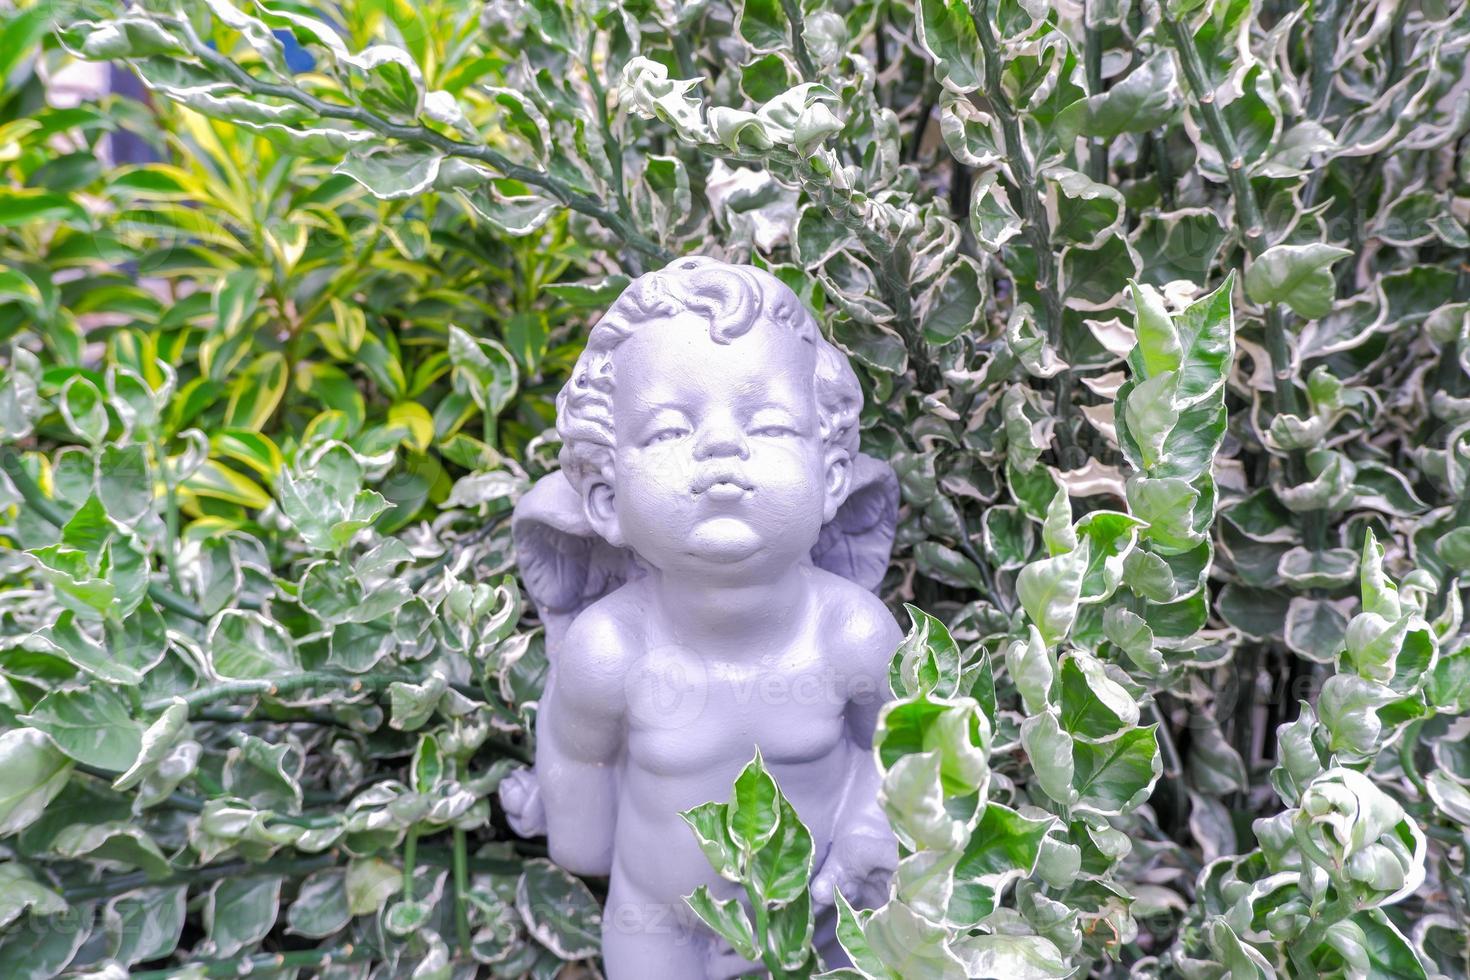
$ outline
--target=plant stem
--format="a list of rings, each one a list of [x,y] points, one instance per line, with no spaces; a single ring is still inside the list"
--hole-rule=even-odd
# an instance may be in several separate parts
[[[1178,779],[1183,773],[1182,762],[1168,720],[1161,710],[1157,700],[1149,699],[1146,709],[1152,721],[1156,725],[1157,739],[1163,764],[1163,775],[1169,779]]]
[[[1418,746],[1419,734],[1425,723],[1425,719],[1417,719],[1408,725],[1401,736],[1398,745],[1398,756],[1401,768],[1405,775],[1418,791],[1422,799],[1430,799],[1428,789],[1418,769],[1414,754]]]
[[[144,872],[108,876],[102,881],[62,889],[63,898],[70,904],[115,896],[142,887],[168,887],[204,884],[229,878],[276,876],[298,877],[336,864],[339,856],[336,849],[317,855],[280,857],[257,863],[235,861],[185,870],[163,878],[152,878]]]
[[[1306,110],[1309,118],[1320,121],[1324,114],[1334,74],[1332,70],[1336,52],[1336,25],[1338,0],[1316,0],[1312,5],[1311,32],[1311,45],[1312,61],[1310,73],[1310,85]]]
[[[145,703],[144,710],[151,712],[161,711],[171,705],[176,697],[181,698],[191,709],[217,701],[242,696],[279,696],[317,685],[334,685],[354,694],[364,690],[381,690],[396,682],[419,683],[421,678],[400,674],[372,673],[357,675],[334,671],[306,671],[273,679],[230,680],[202,687],[183,694],[160,697]],[[461,692],[473,697],[479,697],[480,693],[471,685],[451,685]]]
[[[632,248],[662,263],[674,258],[671,253],[639,232],[623,217],[607,208],[599,198],[576,191],[564,181],[547,172],[515,163],[494,149],[449,138],[424,126],[396,124],[362,108],[325,102],[294,86],[271,83],[255,77],[231,60],[203,43],[185,19],[178,24],[186,35],[191,53],[203,63],[220,71],[238,86],[254,94],[284,99],[303,106],[323,117],[351,122],[393,139],[426,144],[448,155],[485,163],[505,176],[542,189],[565,206],[595,219],[619,235]]]
[[[1102,32],[1090,24],[1090,11],[1084,8],[1084,55],[1088,94],[1092,96],[1100,95],[1105,91],[1102,74]],[[1094,137],[1088,137],[1089,157],[1087,171],[1090,179],[1098,183],[1105,183],[1108,171],[1108,151],[1106,143]]]
[[[768,947],[766,940],[769,927],[769,915],[764,903],[751,881],[748,879],[743,882],[746,893],[755,917],[755,934],[757,947],[762,961],[770,972],[773,980],[784,980],[787,974]]]
[[[1186,80],[1195,97],[1196,105],[1220,155],[1233,194],[1245,244],[1252,257],[1260,255],[1265,249],[1264,239],[1265,229],[1257,201],[1244,167],[1233,132],[1216,102],[1213,88],[1209,85],[1202,60],[1186,25],[1162,11],[1161,18],[1174,42]]]
[[[204,977],[219,978],[252,975],[257,971],[270,974],[306,969],[317,975],[331,965],[364,961],[371,958],[371,950],[357,948],[350,942],[340,946],[324,949],[242,955],[225,959],[194,962],[162,970],[136,971],[129,974],[132,980],[171,980],[191,968],[201,969]]]
[[[1188,87],[1194,95],[1195,105],[1220,155],[1234,199],[1244,244],[1253,260],[1266,250],[1265,227],[1258,202],[1229,124],[1216,102],[1213,88],[1209,85],[1203,63],[1187,25],[1161,9],[1161,19],[1174,43]],[[1266,310],[1266,344],[1273,376],[1273,408],[1276,414],[1302,415],[1302,408],[1294,382],[1287,315],[1279,304],[1269,304]],[[1307,513],[1303,523],[1306,539],[1314,549],[1320,549],[1325,541],[1325,528],[1321,512]],[[1293,485],[1303,482],[1306,476],[1303,453],[1299,450],[1287,454],[1287,477]]]
[[[462,955],[468,953],[471,945],[471,937],[466,905],[466,897],[469,892],[467,850],[467,835],[463,828],[455,826],[453,830],[453,858],[454,912],[456,935],[459,950]]]
[[[1042,296],[1048,345],[1060,355],[1063,337],[1064,302],[1059,289],[1059,273],[1055,254],[1052,250],[1049,218],[1042,204],[1042,190],[1022,132],[1017,112],[1005,94],[1002,82],[1001,49],[989,20],[989,0],[970,0],[969,11],[983,52],[986,81],[984,99],[971,98],[981,110],[993,112],[1000,122],[1005,144],[1006,159],[1019,192],[1023,221],[1022,233],[1034,253],[1036,264],[1036,290]],[[1069,367],[1058,373],[1053,381],[1056,403],[1056,431],[1063,468],[1067,468],[1075,445],[1070,421],[1072,373]]]
[[[171,474],[170,463],[159,435],[155,431],[151,440],[156,464],[165,487],[165,522],[167,539],[164,543],[163,555],[171,587],[177,593],[183,594],[181,578],[177,566],[177,558],[175,545],[179,537],[179,519],[175,484]]]
[[[413,902],[414,888],[413,876],[416,865],[416,854],[418,838],[418,831],[416,827],[410,827],[406,834],[403,856],[402,879],[403,901]]]
[[[790,25],[793,50],[799,70],[806,80],[813,81],[817,79],[817,68],[812,60],[804,38],[804,23],[800,3],[796,0],[780,0]]]
[[[593,96],[596,119],[604,141],[604,153],[610,167],[612,187],[618,208],[618,213],[632,223],[632,209],[626,193],[624,173],[622,147],[613,132],[608,111],[606,92],[594,64],[594,46],[597,33],[589,29],[583,61],[588,83]]]

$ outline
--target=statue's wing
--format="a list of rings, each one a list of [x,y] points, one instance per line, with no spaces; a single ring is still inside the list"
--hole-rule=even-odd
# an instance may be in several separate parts
[[[614,547],[593,530],[586,518],[579,495],[559,470],[540,479],[516,504],[512,518],[512,534],[523,583],[545,626],[548,657],[554,659],[566,629],[581,610],[629,580],[644,574],[631,549]]]
[[[878,589],[886,571],[896,531],[900,495],[897,477],[890,465],[860,452],[855,458],[852,485],[847,498],[831,521],[824,525],[810,555],[814,564],[874,591]]]

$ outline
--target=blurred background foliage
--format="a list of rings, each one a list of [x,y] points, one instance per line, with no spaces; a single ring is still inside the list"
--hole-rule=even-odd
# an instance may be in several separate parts
[[[856,365],[866,390],[863,447],[899,470],[905,506],[884,598],[924,609],[895,663],[896,706],[880,736],[888,809],[907,856],[890,905],[851,918],[846,940],[859,976],[1464,976],[1470,969],[1470,757],[1464,750],[1470,687],[1461,575],[1470,565],[1470,155],[1470,12],[1438,0],[1197,0],[553,3],[546,0],[0,2],[0,880],[0,977],[594,975],[602,882],[573,879],[505,828],[493,789],[526,759],[545,650],[514,582],[507,516],[519,494],[555,464],[554,399],[593,319],[632,277],[690,251],[765,265],[794,288]],[[61,82],[80,63],[107,64],[143,85],[65,99]],[[803,963],[799,928],[766,964]],[[918,823],[937,798],[951,823]]]

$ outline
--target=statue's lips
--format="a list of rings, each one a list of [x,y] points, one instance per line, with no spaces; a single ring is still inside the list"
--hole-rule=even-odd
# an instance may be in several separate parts
[[[701,491],[696,491],[696,495],[717,501],[738,501],[754,493],[752,488],[734,481],[717,481]]]

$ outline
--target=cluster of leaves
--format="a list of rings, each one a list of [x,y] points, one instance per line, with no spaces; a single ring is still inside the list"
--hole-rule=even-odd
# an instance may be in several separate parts
[[[1470,689],[1460,578],[1470,564],[1469,9],[1439,0],[1177,0],[1046,5],[1028,0],[581,2],[347,2],[325,15],[295,0],[143,0],[130,6],[71,0],[46,41],[47,13],[33,6],[5,20],[0,340],[12,341],[0,392],[7,517],[0,632],[13,914],[0,953],[32,975],[146,960],[122,936],[167,934],[143,953],[252,966],[267,948],[289,968],[349,957],[441,972],[477,958],[510,975],[594,953],[595,896],[499,835],[485,796],[524,743],[542,655],[507,586],[486,586],[511,563],[502,516],[551,455],[541,435],[588,316],[643,270],[691,250],[764,264],[801,295],[862,374],[864,450],[894,462],[905,500],[886,597],[925,608],[900,654],[876,752],[904,861],[884,909],[842,915],[840,935],[860,975],[1465,975],[1470,766],[1461,747]],[[757,923],[705,903],[774,972],[810,969],[801,892],[768,893],[755,833],[734,861]],[[152,110],[121,100],[52,109],[31,66],[61,62],[70,55],[127,63],[155,94]],[[95,147],[112,128],[157,132],[167,164],[106,169]],[[315,933],[290,921],[341,901],[338,880],[357,898]],[[449,886],[419,835],[448,834]],[[292,70],[283,35],[315,57],[311,71]]]
[[[547,427],[554,387],[520,381],[576,356],[577,336],[541,289],[572,264],[563,218],[534,249],[495,235],[457,207],[376,199],[293,141],[187,110],[108,96],[67,107],[48,104],[46,77],[72,60],[52,37],[49,9],[7,12],[0,41],[0,249],[0,364],[0,698],[1,976],[227,975],[250,968],[357,977],[385,964],[407,976],[449,977],[453,963],[481,965],[496,976],[548,975],[596,953],[597,898],[499,825],[489,802],[502,775],[531,756],[523,740],[546,663],[539,633],[520,628],[522,606],[511,569],[508,510],[543,458],[527,447]],[[475,78],[464,36],[435,29],[415,33],[440,72]],[[147,135],[156,163],[104,166],[110,134]],[[365,3],[350,26],[363,35],[385,29]]]

